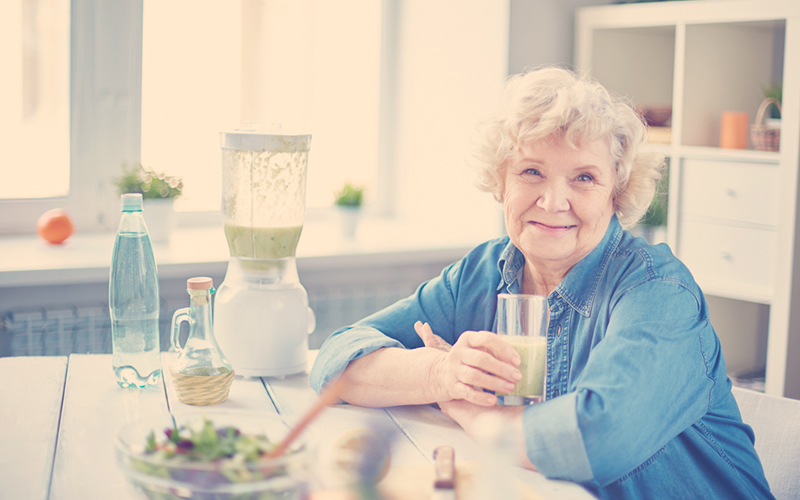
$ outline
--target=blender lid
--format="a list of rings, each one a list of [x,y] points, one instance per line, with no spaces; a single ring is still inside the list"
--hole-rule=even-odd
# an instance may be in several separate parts
[[[220,141],[222,149],[232,150],[285,152],[289,153],[298,152],[305,152],[309,151],[311,138],[311,134],[285,134],[277,132],[266,131],[258,128],[236,129],[229,132],[220,132]]]

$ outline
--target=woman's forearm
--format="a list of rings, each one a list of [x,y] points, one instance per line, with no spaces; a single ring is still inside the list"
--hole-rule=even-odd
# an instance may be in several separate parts
[[[417,404],[427,404],[439,401],[445,397],[436,379],[436,371],[446,353],[440,350],[424,347],[414,349],[382,348],[349,363],[342,376],[346,379],[341,397],[346,402],[360,406],[377,407]]]

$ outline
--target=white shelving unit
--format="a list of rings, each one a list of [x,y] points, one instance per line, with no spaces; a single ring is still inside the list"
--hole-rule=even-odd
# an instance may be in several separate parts
[[[739,348],[753,365],[766,366],[765,393],[800,399],[800,279],[798,197],[800,158],[800,3],[796,0],[698,0],[579,8],[576,14],[576,68],[589,73],[612,92],[630,97],[637,105],[672,105],[670,143],[651,146],[667,154],[670,164],[667,241],[677,256],[690,268],[725,329],[711,315],[723,343],[723,350],[733,353]],[[761,87],[777,82],[783,85],[781,140],[779,152],[727,149],[719,148],[720,118],[723,111],[745,111],[751,124],[764,97]],[[766,346],[758,351],[758,314],[769,316],[763,327]],[[729,370],[737,363],[725,352]]]

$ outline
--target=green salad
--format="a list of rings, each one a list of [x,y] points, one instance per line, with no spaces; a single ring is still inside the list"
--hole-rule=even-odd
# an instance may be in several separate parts
[[[263,434],[248,434],[233,426],[215,426],[211,420],[205,417],[194,426],[175,426],[167,428],[162,432],[152,431],[147,435],[145,446],[126,463],[137,474],[130,479],[151,499],[164,499],[183,498],[179,491],[192,490],[192,498],[212,500],[225,499],[291,499],[302,498],[297,482],[289,475],[289,468],[294,461],[292,456],[300,450],[289,450],[284,457],[273,459],[265,458],[279,443],[271,441]]]
[[[148,437],[145,452],[157,461],[168,463],[180,461],[216,463],[220,465],[219,472],[232,482],[243,482],[259,480],[268,477],[258,472],[273,472],[270,476],[284,471],[277,469],[254,470],[243,465],[247,462],[255,462],[267,455],[278,443],[272,443],[265,435],[245,435],[233,426],[217,427],[208,419],[204,417],[202,426],[198,429],[179,427],[168,428],[163,431],[163,438],[159,440],[153,430]]]

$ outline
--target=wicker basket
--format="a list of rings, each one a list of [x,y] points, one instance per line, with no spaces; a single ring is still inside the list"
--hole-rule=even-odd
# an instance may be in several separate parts
[[[756,121],[751,127],[751,139],[755,149],[762,151],[778,151],[780,142],[780,128],[771,128],[763,123],[764,115],[770,104],[774,104],[780,112],[781,107],[779,101],[773,98],[767,98],[761,104],[758,110]]]
[[[230,388],[235,374],[233,370],[218,375],[208,376],[195,376],[182,374],[177,372],[170,366],[170,373],[173,379],[174,387],[180,401],[185,404],[192,405],[215,405],[224,402],[228,397]]]

